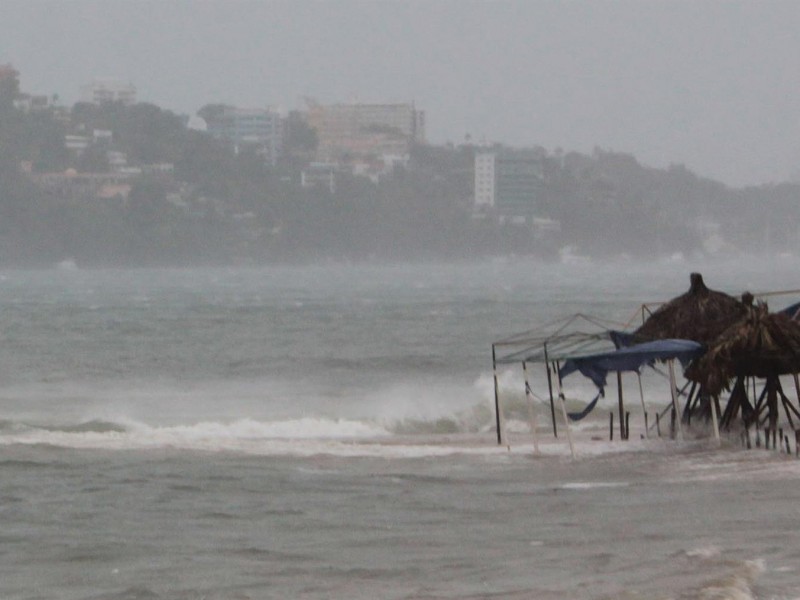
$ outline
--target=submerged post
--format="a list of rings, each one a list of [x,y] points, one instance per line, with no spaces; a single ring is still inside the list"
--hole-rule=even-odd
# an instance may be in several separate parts
[[[563,395],[562,384],[559,370],[557,367],[556,372],[556,379],[558,390],[558,396],[560,401],[569,445],[572,458],[576,458],[576,455],[569,422],[569,417],[567,413],[564,393]]]
[[[533,399],[528,375],[527,362],[524,360],[522,364],[524,376],[526,398],[528,402],[528,405],[530,424],[532,434],[535,454],[539,454],[538,438],[536,428],[536,421],[535,412],[533,406]]]
[[[500,412],[499,393],[496,359],[496,349],[494,344],[492,344],[493,377],[494,381],[494,395],[496,418],[496,432],[498,445],[502,445],[502,429]]]
[[[668,363],[669,367],[669,377],[671,392],[673,406],[676,416],[676,424],[679,440],[682,441],[684,440],[680,417],[681,413],[679,405],[679,402],[676,391],[676,384],[674,366],[674,359],[669,359]]]

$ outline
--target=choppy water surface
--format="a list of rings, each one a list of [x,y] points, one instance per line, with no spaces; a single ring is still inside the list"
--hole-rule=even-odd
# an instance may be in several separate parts
[[[731,292],[798,288],[798,260],[763,263],[545,266],[530,262],[498,262],[472,266],[318,267],[255,270],[6,272],[0,275],[3,342],[0,353],[0,598],[800,598],[800,540],[795,530],[800,512],[800,461],[774,451],[743,451],[734,437],[715,450],[706,441],[638,440],[639,423],[629,443],[604,441],[608,404],[576,432],[579,458],[571,461],[563,439],[547,437],[549,408],[539,404],[541,455],[534,456],[515,371],[500,373],[509,406],[510,449],[494,444],[490,344],[495,339],[577,311],[625,321],[643,301],[666,299],[687,290],[690,270],[701,269],[709,286]],[[576,396],[588,395],[592,388],[575,381]],[[541,377],[533,385],[543,394]]]

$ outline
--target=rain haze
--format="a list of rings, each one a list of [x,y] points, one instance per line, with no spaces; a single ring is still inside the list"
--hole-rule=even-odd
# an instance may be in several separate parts
[[[482,141],[589,153],[595,147],[631,154],[645,164],[660,168],[679,163],[703,176],[736,186],[785,181],[800,174],[800,35],[800,4],[794,1],[754,2],[507,2],[439,1],[376,2],[341,0],[336,2],[172,1],[4,0],[0,9],[0,61],[11,62],[21,72],[21,87],[30,93],[58,94],[64,103],[76,102],[80,85],[102,76],[134,82],[142,100],[176,112],[191,114],[208,102],[225,102],[240,106],[277,106],[286,110],[301,107],[306,96],[322,102],[413,102],[427,113],[427,136],[431,143]]]
[[[328,600],[703,598],[799,598],[800,431],[796,429],[800,336],[800,2],[486,1],[0,0],[0,598],[7,600],[283,599]],[[616,350],[647,335],[666,337]],[[694,372],[680,361],[701,360]]]

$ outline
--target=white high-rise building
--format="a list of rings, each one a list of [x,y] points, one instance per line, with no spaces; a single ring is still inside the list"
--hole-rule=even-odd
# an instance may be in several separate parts
[[[518,150],[506,149],[476,150],[474,162],[474,201],[476,209],[493,208],[501,215],[509,217],[521,217],[529,220],[542,216],[544,191],[543,158],[538,149],[522,149]]]
[[[478,151],[475,155],[474,170],[474,203],[476,208],[495,207],[495,172],[496,156],[495,152]]]

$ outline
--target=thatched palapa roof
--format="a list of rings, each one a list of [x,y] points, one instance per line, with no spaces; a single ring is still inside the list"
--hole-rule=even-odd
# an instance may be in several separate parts
[[[763,378],[792,373],[800,373],[800,323],[781,313],[769,313],[766,304],[748,308],[746,317],[725,330],[709,347],[706,353],[690,366],[686,374],[689,379],[701,383],[710,394],[717,394],[728,387],[728,382],[735,376],[754,376]]]
[[[747,309],[744,303],[729,295],[706,287],[701,274],[693,272],[690,276],[691,285],[688,292],[675,298],[663,305],[648,318],[643,325],[634,332],[633,336],[636,341],[648,341],[660,339],[685,339],[707,344],[711,342],[725,329],[746,316]]]

